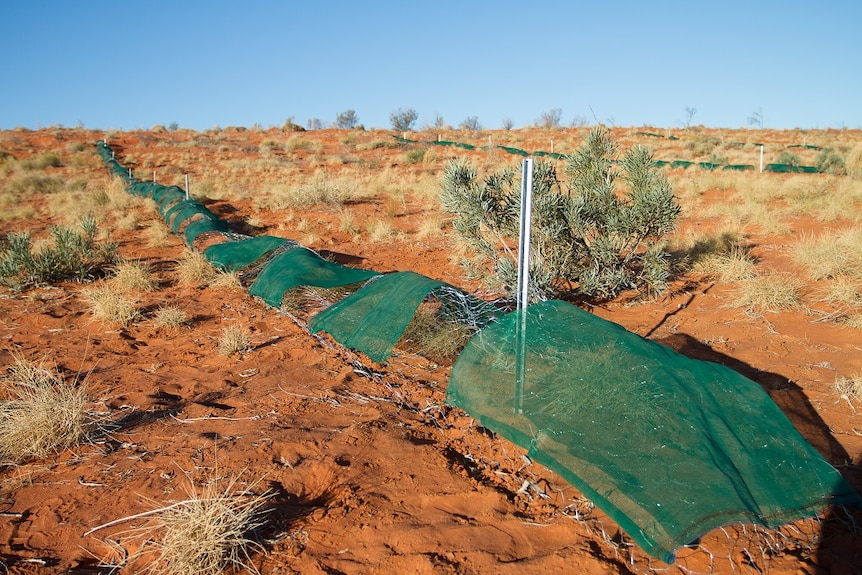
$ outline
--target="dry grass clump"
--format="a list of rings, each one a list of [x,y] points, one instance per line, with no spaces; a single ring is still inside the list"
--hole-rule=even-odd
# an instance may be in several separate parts
[[[212,288],[219,289],[243,289],[243,285],[237,272],[221,271],[217,270],[215,277],[210,280],[209,284]]]
[[[153,292],[156,288],[156,283],[152,274],[148,263],[140,260],[122,260],[113,267],[112,271],[113,275],[110,281],[111,285],[122,291],[129,292]]]
[[[755,261],[743,245],[739,234],[731,231],[723,231],[714,235],[693,236],[688,238],[687,243],[681,250],[683,267],[697,273],[702,273],[724,282],[734,282],[749,279],[755,276]]]
[[[754,277],[740,282],[734,293],[730,306],[761,312],[775,312],[793,308],[799,306],[801,301],[799,296],[797,282],[788,274],[767,274]]]
[[[222,355],[229,356],[243,353],[252,350],[251,335],[247,328],[237,324],[233,324],[223,329],[218,344],[218,350]]]
[[[157,329],[170,330],[174,330],[180,328],[188,322],[188,316],[185,311],[178,307],[174,306],[163,306],[156,311],[153,317],[154,323]]]
[[[440,217],[431,216],[423,219],[416,233],[417,239],[422,239],[438,237],[443,231],[445,224],[445,220]]]
[[[347,210],[341,210],[339,213],[338,229],[344,232],[354,236],[359,233],[359,228],[356,222],[356,218],[354,212]]]
[[[857,375],[849,378],[843,377],[837,378],[834,385],[835,390],[841,399],[846,401],[853,407],[857,403],[862,403],[862,375]]]
[[[850,307],[862,306],[862,282],[846,276],[839,276],[832,280],[819,291],[818,301],[825,302]]]
[[[96,427],[96,420],[85,410],[88,400],[86,386],[76,381],[71,384],[65,383],[57,372],[17,356],[6,376],[0,379],[0,390],[5,398],[0,403],[0,465],[21,463],[36,458],[43,457],[60,450],[85,442]]]
[[[856,313],[848,316],[843,322],[844,325],[851,328],[862,330],[862,313]]]
[[[862,180],[862,143],[858,143],[849,152],[845,161],[845,166],[847,173],[847,175],[856,180]]]
[[[373,243],[386,241],[394,237],[397,233],[392,224],[385,220],[377,218],[368,221],[367,227],[368,239]]]
[[[797,263],[805,268],[809,276],[815,280],[836,278],[845,275],[862,278],[862,228],[851,228],[842,232],[828,232],[819,236],[807,235],[794,245],[793,252],[794,258]]]
[[[128,298],[124,292],[111,285],[102,286],[82,291],[89,304],[94,318],[104,323],[116,325],[123,328],[130,326],[141,319],[141,314],[134,301]]]
[[[182,285],[193,285],[195,286],[207,283],[214,279],[217,275],[217,271],[204,256],[196,252],[190,250],[186,250],[181,259],[177,262],[176,271],[178,282]]]
[[[264,191],[258,201],[259,207],[277,210],[290,208],[324,204],[333,205],[340,205],[349,200],[357,199],[366,195],[361,186],[361,181],[357,178],[344,176],[336,177],[321,171],[317,171],[309,178],[303,180],[301,184],[278,184]]]
[[[146,241],[146,245],[149,247],[164,247],[168,245],[171,234],[168,228],[161,221],[153,221],[144,229],[144,234]]]
[[[402,349],[420,355],[438,363],[450,363],[456,359],[467,343],[479,329],[467,323],[445,320],[439,313],[439,306],[425,301],[417,310],[404,332],[398,345]]]
[[[190,479],[186,499],[130,517],[120,519],[90,530],[88,534],[105,527],[140,518],[148,518],[146,523],[129,531],[132,537],[146,540],[142,555],[153,552],[156,556],[144,572],[155,574],[168,573],[174,575],[220,575],[227,571],[258,573],[251,560],[251,555],[257,551],[264,551],[263,547],[253,539],[256,531],[266,524],[266,503],[271,498],[271,493],[255,494],[251,492],[254,486],[239,491],[240,477],[233,476],[223,480],[225,486],[220,488],[217,479],[197,488]]]

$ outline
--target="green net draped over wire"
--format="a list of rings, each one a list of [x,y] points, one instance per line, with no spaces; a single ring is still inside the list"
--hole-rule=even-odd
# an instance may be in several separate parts
[[[515,408],[515,312],[493,322],[471,339],[453,366],[446,401],[464,409],[491,430],[528,449],[532,458],[557,472],[611,516],[646,552],[671,563],[676,549],[712,529],[732,523],[753,523],[771,527],[818,513],[826,504],[862,504],[850,485],[804,439],[758,384],[719,364],[690,359],[567,303],[551,300],[528,307],[526,373],[520,414]]]
[[[260,298],[273,307],[280,307],[285,292],[297,286],[312,286],[326,288],[345,286],[365,281],[379,274],[375,271],[348,267],[326,260],[307,248],[295,248],[276,255],[266,265],[249,288],[249,293]]]
[[[308,324],[311,332],[326,331],[337,341],[346,347],[360,350],[375,362],[382,362],[389,358],[395,346],[419,307],[429,294],[440,300],[444,314],[451,322],[461,322],[478,328],[495,319],[499,313],[495,307],[441,281],[432,279],[414,272],[395,272],[380,277],[333,305],[319,312]]]
[[[222,269],[233,272],[238,271],[254,263],[267,254],[277,249],[287,246],[294,248],[302,247],[296,242],[274,236],[263,236],[251,237],[243,240],[212,245],[204,251],[204,255],[210,263]]]

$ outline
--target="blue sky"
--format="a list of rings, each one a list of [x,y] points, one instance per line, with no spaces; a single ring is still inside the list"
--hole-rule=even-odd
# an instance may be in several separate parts
[[[417,127],[432,124],[438,115],[453,126],[474,115],[483,127],[499,128],[507,118],[517,127],[533,124],[545,112],[559,107],[564,126],[578,119],[624,126],[678,127],[687,121],[686,107],[697,109],[690,121],[712,127],[744,128],[750,115],[760,110],[766,128],[862,128],[862,2],[855,0],[796,1],[555,1],[536,2],[447,0],[290,1],[162,0],[139,2],[3,0],[0,10],[0,129],[79,125],[96,129],[137,129],[174,123],[197,130],[230,126],[281,126],[289,116],[302,126],[313,117],[330,124],[339,113],[352,108],[365,127],[389,128],[391,112],[412,107],[419,113]]]

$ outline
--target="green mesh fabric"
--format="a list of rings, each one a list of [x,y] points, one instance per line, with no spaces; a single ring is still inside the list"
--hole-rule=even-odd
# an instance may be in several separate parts
[[[514,147],[502,146],[498,146],[498,148],[503,150],[511,154],[516,154],[525,157],[529,156],[529,153],[527,151]]]
[[[162,187],[160,184],[153,182],[138,182],[128,186],[127,191],[135,195],[150,198],[152,198],[155,191]]]
[[[201,215],[205,218],[211,220],[219,219],[202,204],[195,200],[183,200],[165,212],[164,220],[170,225],[174,233],[179,233],[179,229],[183,223],[196,215]]]
[[[183,235],[188,246],[192,246],[199,235],[205,232],[215,231],[216,232],[223,232],[228,230],[227,223],[219,219],[210,219],[205,217],[191,222],[183,231]]]
[[[196,213],[200,204],[196,200],[190,199],[183,199],[175,203],[170,203],[174,198],[163,197],[163,201],[160,205],[160,210],[164,219],[166,224],[170,225],[172,219],[181,211],[189,209],[189,213]]]
[[[235,272],[251,265],[269,253],[290,243],[295,247],[301,247],[297,242],[273,236],[258,236],[238,241],[212,245],[204,251],[204,255],[211,264],[227,271]]]
[[[165,212],[172,204],[185,200],[185,192],[180,188],[176,186],[163,186],[153,192],[152,199],[157,203],[160,214],[164,216]]]
[[[365,281],[377,275],[376,271],[347,267],[325,260],[313,252],[304,248],[297,248],[275,255],[261,271],[250,287],[249,293],[262,299],[271,306],[280,308],[284,292],[298,286],[313,286],[327,288],[349,285]]]
[[[764,167],[764,171],[779,173],[818,173],[817,167],[811,166],[801,166],[789,164],[774,164],[768,164]]]
[[[413,272],[397,272],[382,276],[367,284],[361,289],[318,313],[309,323],[309,328],[312,332],[325,331],[345,347],[356,349],[366,354],[372,361],[381,362],[388,358],[421,303],[430,292],[447,284]]]
[[[694,162],[683,160],[675,160],[670,163],[670,167],[674,169],[678,169],[680,168],[685,169],[691,166]]]
[[[862,500],[834,469],[810,446],[759,385],[724,366],[688,358],[567,303],[551,300],[528,307],[526,370],[521,414],[515,410],[515,313],[509,314],[487,326],[471,339],[453,366],[446,401],[467,411],[485,426],[529,450],[531,456],[569,481],[619,524],[647,553],[672,563],[675,550],[712,529],[732,523],[753,523],[771,527],[814,514],[828,504],[862,504]]]

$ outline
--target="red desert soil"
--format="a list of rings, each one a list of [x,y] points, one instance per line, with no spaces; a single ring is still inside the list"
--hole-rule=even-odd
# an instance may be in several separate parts
[[[141,214],[136,225],[117,225],[123,214],[102,214],[101,224],[124,257],[148,262],[158,281],[158,290],[137,295],[144,320],[122,329],[94,321],[80,284],[71,283],[19,292],[0,288],[0,368],[12,365],[15,355],[56,366],[68,378],[85,380],[95,410],[117,425],[94,443],[0,470],[0,571],[15,573],[83,573],[136,572],[152,557],[138,552],[153,533],[132,532],[145,518],[92,529],[188,498],[190,486],[241,477],[237,491],[272,492],[272,510],[260,536],[265,549],[251,558],[260,573],[345,574],[400,573],[703,573],[842,574],[862,572],[862,537],[845,515],[800,522],[777,532],[735,525],[706,535],[698,547],[680,550],[678,563],[670,567],[631,547],[612,522],[559,477],[526,458],[523,451],[478,425],[468,414],[443,404],[449,368],[402,351],[380,366],[309,332],[284,314],[247,295],[243,289],[179,284],[174,267],[185,250],[180,237],[171,235],[163,246],[149,247],[148,226],[160,216],[138,199],[127,210]],[[160,183],[180,185],[186,172],[211,210],[240,231],[289,237],[317,249],[350,256],[355,265],[380,271],[411,270],[474,290],[453,258],[454,243],[450,233],[418,234],[422,222],[442,215],[433,200],[410,187],[438,179],[444,159],[461,155],[481,163],[488,161],[481,151],[435,149],[417,162],[406,159],[408,149],[374,144],[393,141],[389,134],[327,130],[298,135],[276,130],[227,129],[210,132],[117,132],[108,135],[121,163],[134,167],[141,180],[155,172]],[[726,305],[734,287],[689,274],[677,280],[668,296],[642,302],[625,297],[587,309],[690,356],[727,364],[762,385],[808,440],[862,492],[862,414],[833,390],[836,379],[862,374],[862,331],[825,320],[833,310],[816,305],[775,313],[750,313]],[[345,207],[270,209],[260,206],[254,191],[275,183],[264,167],[242,178],[229,171],[258,158],[269,140],[269,161],[291,166],[297,179],[319,173],[389,173],[391,180],[405,182],[396,202],[387,190],[348,205],[361,231],[346,232],[337,224]],[[108,176],[93,145],[105,132],[59,129],[0,131],[0,149],[20,161],[54,151],[63,162],[42,172],[70,181],[79,178],[81,194],[108,186]],[[787,247],[799,234],[844,225],[797,214],[789,234],[778,236],[745,230],[759,266],[797,273]],[[0,234],[24,230],[43,238],[50,226],[66,222],[59,199],[45,193],[2,204],[3,211],[22,210],[23,217],[0,218]],[[217,350],[223,328],[240,324],[252,333],[253,350],[226,358]],[[787,145],[804,143],[804,132],[723,132],[720,137]],[[192,321],[175,331],[156,330],[151,316],[162,305],[180,306]],[[496,142],[531,150],[550,150],[548,132],[528,130],[509,143],[504,132],[491,133]],[[385,218],[398,233],[378,241],[368,237],[364,222]],[[680,229],[710,229],[715,220],[685,212]],[[555,135],[557,152],[575,148],[583,131]],[[723,201],[731,192],[704,187],[700,206]],[[684,137],[677,143],[665,141],[661,159],[682,158]],[[489,136],[449,133],[441,138],[484,144]],[[639,139],[633,130],[616,130],[615,137],[625,147]],[[776,182],[804,176],[747,173]],[[678,178],[705,179],[707,173],[690,168]],[[804,175],[811,183],[829,181],[825,175]],[[220,178],[231,178],[231,189],[218,189]],[[862,135],[850,132],[848,142],[862,142]],[[640,136],[640,142],[656,146],[655,138]]]

